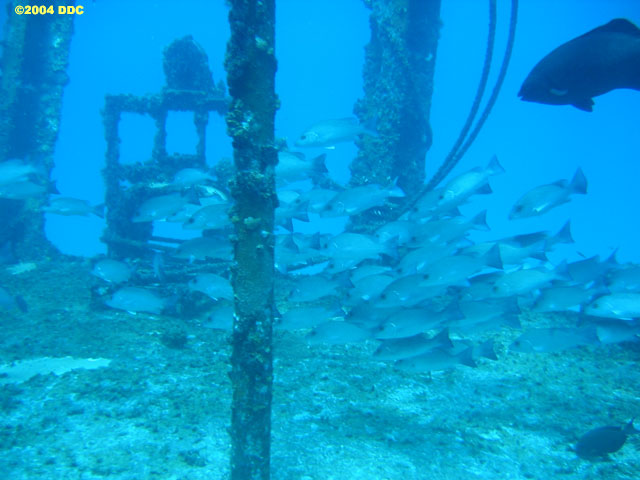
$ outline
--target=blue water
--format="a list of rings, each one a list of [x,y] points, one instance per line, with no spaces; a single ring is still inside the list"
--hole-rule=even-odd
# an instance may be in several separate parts
[[[506,350],[521,329],[493,331],[499,362],[480,361],[478,369],[459,368],[432,376],[400,372],[370,357],[377,345],[374,340],[348,345],[307,346],[301,333],[277,333],[273,443],[274,478],[293,479],[538,479],[637,478],[640,442],[636,435],[610,460],[583,462],[569,449],[581,434],[598,425],[621,425],[638,413],[638,344],[588,346],[566,352],[527,356]],[[46,215],[46,235],[63,252],[80,257],[78,261],[49,268],[45,262],[26,271],[0,270],[0,279],[29,302],[29,314],[2,309],[1,368],[16,360],[47,357],[110,358],[109,368],[37,376],[23,383],[0,385],[0,479],[226,478],[229,452],[228,428],[230,399],[228,333],[210,329],[205,316],[131,314],[95,304],[111,287],[90,276],[90,259],[107,251],[100,239],[106,223],[98,217]],[[471,239],[481,241],[541,230],[555,232],[569,219],[575,244],[558,246],[549,256],[552,265],[618,250],[617,261],[640,263],[640,188],[639,91],[617,90],[595,98],[594,112],[587,113],[570,106],[552,106],[520,101],[516,94],[533,65],[557,46],[614,18],[624,17],[640,25],[640,3],[636,0],[521,0],[515,47],[502,92],[482,132],[450,177],[486,163],[496,154],[506,173],[491,178],[492,195],[478,196],[460,210],[468,217],[486,208],[490,232],[474,232]],[[154,94],[165,86],[161,51],[174,40],[189,34],[206,50],[215,83],[226,78],[223,64],[229,31],[226,2],[202,0],[86,0],[83,15],[76,16],[53,177],[61,194],[98,204],[104,202],[105,140],[101,112],[106,94]],[[317,120],[350,116],[362,91],[363,50],[369,39],[369,13],[361,0],[277,0],[277,93],[282,104],[276,118],[276,135],[292,141]],[[442,0],[442,23],[430,124],[435,138],[426,159],[428,178],[437,170],[458,135],[474,98],[486,47],[489,2],[480,0]],[[542,216],[510,222],[508,214],[516,199],[533,187],[572,177],[581,166],[589,183],[588,192]],[[120,124],[121,162],[132,163],[150,158],[155,127],[151,119],[125,113]],[[175,113],[168,118],[168,153],[194,153],[196,138],[190,115]],[[207,130],[207,161],[210,166],[233,154],[224,119],[212,113]],[[354,143],[340,143],[335,150],[306,151],[307,155],[326,153],[330,177],[345,185],[349,179],[349,162],[358,154]],[[523,328],[575,325],[576,312],[536,315],[523,308]],[[498,31],[490,87],[495,81],[507,37],[509,0],[498,0]],[[345,222],[318,218],[311,224],[295,221],[297,232],[337,233]],[[195,236],[160,224],[155,233]],[[278,277],[285,289],[293,278]],[[168,286],[152,282],[169,297]]]
[[[452,175],[487,162],[495,153],[508,173],[491,181],[495,194],[482,202],[481,208],[488,208],[493,238],[535,229],[556,230],[570,217],[577,248],[582,255],[607,254],[618,246],[620,261],[640,260],[635,206],[640,202],[634,180],[640,175],[638,126],[636,115],[640,101],[637,91],[617,90],[597,98],[593,113],[585,113],[569,106],[555,107],[519,101],[515,93],[534,64],[556,46],[617,16],[638,20],[640,9],[636,1],[526,1],[521,2],[516,42],[510,68],[496,106],[479,138]],[[178,8],[172,1],[136,2],[114,0],[87,3],[85,14],[76,18],[69,68],[71,80],[65,92],[61,130],[56,150],[54,175],[61,193],[100,203],[104,192],[100,170],[104,163],[105,144],[100,114],[105,94],[131,93],[137,95],[156,92],[164,85],[161,56],[163,48],[174,39],[190,33],[206,50],[215,81],[224,79],[223,61],[228,32],[224,2],[188,1]],[[363,48],[369,37],[367,11],[359,0],[283,1],[277,5],[277,88],[282,106],[277,115],[277,135],[293,139],[316,120],[350,115],[356,99],[362,95]],[[447,154],[470,108],[482,66],[488,21],[487,2],[443,2],[441,36],[438,48],[436,77],[431,119],[435,139],[427,158],[428,173],[432,173]],[[577,166],[582,166],[589,182],[589,194],[540,218],[510,223],[506,218],[512,203],[525,191],[537,185],[572,176]],[[98,219],[47,217],[47,234],[62,251],[78,255],[91,255],[105,250],[98,240],[104,225]],[[123,159],[147,159],[154,129],[151,123],[125,117],[121,130]],[[213,114],[208,132],[208,162],[232,155],[223,122]],[[191,122],[183,121],[169,129],[169,152],[189,152],[194,148]],[[355,146],[345,143],[327,157],[333,178],[346,180],[349,162],[356,154]],[[508,2],[501,3],[494,71],[494,79],[506,38]]]

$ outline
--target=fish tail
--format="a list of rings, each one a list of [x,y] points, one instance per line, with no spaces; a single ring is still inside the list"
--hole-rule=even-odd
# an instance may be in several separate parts
[[[505,172],[504,168],[501,165],[498,160],[496,155],[493,155],[488,165],[487,170],[488,171],[490,175],[495,175],[500,174]]]
[[[475,361],[473,357],[473,347],[468,347],[468,348],[457,355],[458,361],[462,364],[471,367],[477,367],[477,363]]]
[[[570,184],[570,188],[572,192],[580,194],[587,194],[587,180],[581,168],[579,166]]]
[[[325,178],[328,173],[328,170],[325,163],[326,159],[326,154],[321,154],[311,160],[312,163],[311,174],[312,181],[316,184],[320,181]]]
[[[94,206],[92,212],[93,213],[100,218],[104,218],[104,211],[105,205],[104,203]]]

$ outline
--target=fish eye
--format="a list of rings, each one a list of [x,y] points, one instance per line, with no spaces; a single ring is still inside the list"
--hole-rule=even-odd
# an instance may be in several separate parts
[[[514,210],[518,212],[522,211],[523,207],[523,205],[518,205],[516,206],[515,206]]]
[[[303,140],[307,139],[306,138],[306,135],[301,135],[300,139]]]
[[[386,300],[387,296],[385,293],[381,293],[380,296],[380,298],[384,300],[385,298]]]

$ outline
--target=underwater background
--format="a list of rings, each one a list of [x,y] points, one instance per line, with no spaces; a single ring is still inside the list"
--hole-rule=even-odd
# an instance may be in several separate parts
[[[637,319],[626,323],[634,332],[622,342],[589,341],[537,353],[522,353],[508,347],[530,328],[573,328],[579,320],[578,308],[547,312],[534,311],[524,292],[517,292],[520,327],[502,325],[470,335],[476,345],[491,340],[498,359],[474,358],[476,368],[460,365],[433,373],[405,371],[372,356],[380,344],[375,339],[307,341],[309,328],[276,331],[272,477],[280,479],[333,479],[638,478],[640,437],[631,435],[621,450],[600,458],[583,459],[574,452],[579,437],[593,428],[609,425],[623,426],[640,412]],[[108,250],[100,239],[107,224],[97,216],[65,216],[45,212],[47,237],[66,255],[66,261],[25,265],[15,259],[1,266],[0,285],[26,303],[28,309],[0,305],[4,335],[0,347],[3,376],[22,360],[38,360],[19,381],[0,381],[0,477],[10,479],[226,478],[228,474],[230,389],[228,332],[210,319],[220,300],[196,297],[197,315],[130,312],[103,305],[114,289],[91,271]],[[524,102],[516,94],[533,65],[557,46],[617,17],[640,24],[640,3],[635,0],[521,0],[514,53],[499,98],[479,137],[447,179],[488,164],[495,154],[505,172],[490,178],[492,194],[476,196],[459,210],[468,219],[485,210],[488,228],[468,233],[470,245],[535,232],[558,232],[569,219],[573,241],[545,251],[550,269],[597,256],[603,261],[615,252],[615,265],[600,274],[606,284],[612,272],[637,269],[640,258],[639,120],[640,92],[620,89],[595,98],[594,111]],[[86,200],[92,205],[104,203],[105,135],[102,114],[106,94],[142,95],[159,92],[166,83],[162,67],[163,48],[188,34],[206,51],[214,82],[227,79],[223,65],[229,29],[226,1],[87,0],[84,15],[76,15],[52,177],[60,194]],[[361,0],[277,0],[276,88],[281,104],[276,116],[276,137],[285,138],[290,149],[301,133],[318,121],[352,116],[355,101],[363,96],[362,73],[365,46],[369,40],[369,11]],[[454,142],[473,101],[486,49],[488,1],[443,0],[430,124],[435,138],[426,158],[427,178],[434,174]],[[535,187],[571,177],[581,167],[588,182],[588,191],[544,215],[509,221],[509,212],[518,198]],[[154,122],[148,117],[125,113],[120,123],[120,161],[125,164],[147,161],[153,148]],[[190,112],[171,112],[167,124],[167,153],[194,153],[197,139]],[[307,159],[325,153],[329,178],[342,186],[349,182],[349,166],[358,149],[352,141],[331,148],[304,149]],[[223,117],[211,112],[207,129],[206,163],[210,167],[233,154]],[[348,220],[314,216],[307,222],[293,219],[296,233],[339,235]],[[489,85],[493,85],[506,43],[509,1],[498,0],[498,33]],[[339,294],[315,304],[347,313],[354,308],[347,296],[353,287],[338,283]],[[287,313],[288,293],[300,279],[286,271],[276,278],[280,313]],[[154,221],[154,234],[189,239],[201,233]],[[154,278],[144,267],[139,270],[137,280]],[[638,283],[623,287],[625,292],[640,293]],[[77,358],[71,366],[48,359]],[[12,12],[2,7],[2,24]],[[599,280],[583,287],[599,289]],[[195,278],[185,274],[184,287]]]

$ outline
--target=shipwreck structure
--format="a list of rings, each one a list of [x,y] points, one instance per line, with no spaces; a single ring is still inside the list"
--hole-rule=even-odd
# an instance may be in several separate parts
[[[106,186],[107,226],[102,239],[107,245],[109,256],[113,258],[142,257],[150,249],[168,249],[164,243],[174,240],[152,236],[152,222],[140,223],[131,222],[138,207],[145,200],[164,191],[156,185],[168,184],[179,170],[186,168],[206,168],[205,147],[206,130],[210,111],[224,116],[227,111],[228,104],[223,83],[215,85],[209,68],[207,55],[190,35],[173,42],[165,49],[163,66],[166,78],[166,86],[159,93],[145,96],[123,95],[107,95],[102,113],[107,144],[105,168],[103,172]],[[148,160],[131,164],[121,164],[120,157],[119,125],[123,112],[150,116],[155,121],[156,129],[153,147]],[[192,112],[198,140],[194,154],[168,154],[166,147],[167,130],[166,124],[169,111]]]

